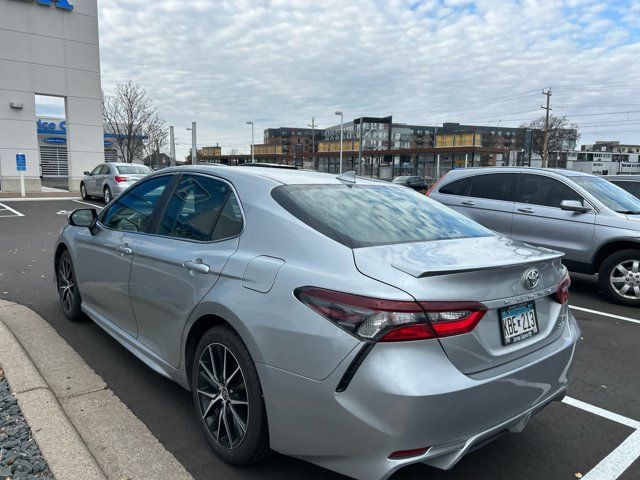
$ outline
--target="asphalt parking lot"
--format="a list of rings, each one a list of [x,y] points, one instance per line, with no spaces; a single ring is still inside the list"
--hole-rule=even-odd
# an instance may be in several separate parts
[[[555,403],[536,416],[522,434],[509,434],[467,456],[453,470],[445,472],[423,466],[413,466],[394,474],[393,479],[556,479],[586,478],[590,480],[640,479],[640,355],[640,313],[637,309],[611,304],[600,296],[594,278],[572,274],[571,305],[582,329],[582,336],[576,356],[572,383],[564,403]],[[295,459],[276,455],[258,464],[241,468],[229,466],[217,459],[201,434],[193,411],[190,394],[168,380],[154,373],[90,321],[76,324],[67,321],[60,310],[53,280],[52,258],[56,239],[69,211],[86,205],[79,200],[23,201],[0,200],[0,299],[11,300],[28,306],[45,318],[104,380],[119,397],[148,427],[196,479],[224,478],[233,479],[334,479],[347,478]]]

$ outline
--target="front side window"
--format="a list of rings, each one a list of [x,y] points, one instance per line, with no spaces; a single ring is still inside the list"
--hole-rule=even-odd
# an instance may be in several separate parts
[[[102,165],[100,165],[96,167],[91,171],[90,175],[98,175],[101,169],[102,169]]]
[[[238,221],[242,224],[240,210],[228,184],[209,177],[194,175],[185,175],[176,188],[169,202],[158,227],[158,234],[179,238],[200,241],[218,240],[239,233],[237,226]],[[215,231],[214,226],[218,227],[217,222],[221,224]]]
[[[514,201],[516,187],[518,179],[518,174],[512,173],[504,174],[485,174],[476,176],[473,182],[470,195],[472,197],[497,200],[506,201]]]
[[[143,232],[148,232],[151,226],[151,220],[154,209],[166,187],[173,176],[165,175],[164,176],[156,177],[135,186],[129,191],[116,199],[116,201],[102,214],[101,223],[108,228],[122,231]]]
[[[493,236],[492,232],[466,217],[423,195],[409,189],[385,185],[287,185],[274,188],[271,196],[283,207],[297,218],[321,233],[351,248],[403,243],[476,237]]]
[[[553,178],[539,175],[523,174],[521,177],[521,182],[519,186],[516,201],[521,203],[560,208],[563,200],[573,200],[583,202],[583,198],[571,188],[563,183]]]

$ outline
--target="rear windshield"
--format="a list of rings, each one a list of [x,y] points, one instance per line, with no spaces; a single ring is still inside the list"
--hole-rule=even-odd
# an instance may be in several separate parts
[[[383,185],[288,185],[274,188],[271,195],[278,203],[295,216],[319,232],[351,248],[391,244],[449,239],[490,236],[494,235],[491,231],[443,205],[409,189]]]
[[[117,166],[117,169],[120,174],[130,174],[128,175],[141,174],[146,175],[152,172],[148,167],[141,165],[126,165],[124,166]]]
[[[574,176],[570,178],[580,186],[586,190],[609,208],[619,213],[632,214],[640,214],[640,200],[618,186],[600,177],[584,176]]]

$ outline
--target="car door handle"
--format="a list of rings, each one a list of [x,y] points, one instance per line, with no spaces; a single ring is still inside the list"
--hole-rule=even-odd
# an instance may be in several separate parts
[[[517,209],[519,212],[526,213],[530,213],[528,214],[534,213],[534,210],[530,208],[526,207],[528,208],[519,208]]]
[[[462,203],[460,204],[470,206],[476,205],[474,204],[476,203],[470,200],[464,200],[460,202]]]
[[[116,250],[121,253],[127,255],[131,255],[132,253],[132,249],[126,245],[118,245],[117,247],[116,245]]]
[[[203,274],[207,274],[211,271],[209,265],[202,263],[197,263],[194,261],[187,261],[183,263],[183,267],[193,272],[201,273]]]

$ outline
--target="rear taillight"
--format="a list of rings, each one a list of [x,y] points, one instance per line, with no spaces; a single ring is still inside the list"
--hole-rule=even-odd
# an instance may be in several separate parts
[[[569,275],[567,274],[560,283],[557,290],[554,295],[555,300],[559,303],[563,304],[567,302],[569,298],[569,289],[571,282]]]
[[[116,182],[121,183],[121,182],[125,182],[127,181],[127,177],[121,176],[115,176],[114,178]]]
[[[444,177],[444,176],[436,180],[433,184],[427,191],[425,194],[426,196],[430,196],[429,195],[433,189],[437,186]]]
[[[423,448],[420,448],[408,450],[403,450],[394,452],[390,454],[388,458],[392,460],[396,460],[420,456],[427,452],[430,449],[427,447]]]
[[[296,290],[295,294],[298,299],[318,313],[342,328],[362,339],[384,342],[407,341],[434,338],[468,333],[475,327],[482,317],[486,309],[483,305],[475,302],[424,302],[384,300],[313,287],[304,287]]]

